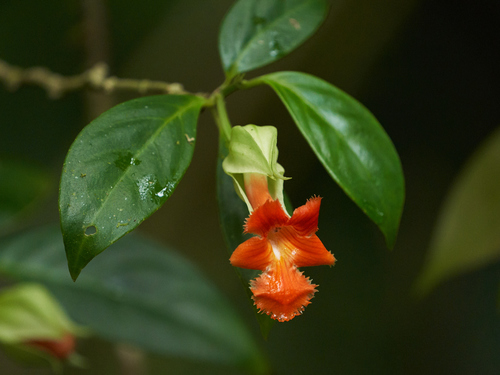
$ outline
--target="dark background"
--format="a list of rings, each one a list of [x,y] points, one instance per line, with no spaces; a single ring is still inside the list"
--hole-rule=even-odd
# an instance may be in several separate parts
[[[476,147],[500,124],[499,90],[500,4],[497,0],[459,1],[429,0],[335,0],[326,22],[313,38],[289,56],[272,65],[248,74],[248,78],[276,70],[297,70],[317,75],[354,96],[373,112],[392,139],[400,155],[406,179],[407,196],[398,240],[394,251],[385,249],[382,235],[326,174],[275,95],[268,87],[239,92],[228,98],[228,109],[233,124],[274,124],[279,130],[280,162],[293,179],[285,184],[294,206],[302,205],[314,193],[323,197],[318,235],[339,261],[334,268],[314,267],[306,271],[320,287],[305,315],[274,327],[267,342],[262,343],[277,374],[500,374],[500,323],[498,306],[499,263],[444,283],[423,300],[416,299],[411,289],[422,268],[440,206],[454,178]],[[109,39],[107,52],[112,73],[122,77],[155,79],[183,83],[189,91],[211,91],[224,81],[217,50],[217,30],[231,0],[214,0],[108,0]],[[229,265],[219,229],[215,196],[215,164],[217,152],[217,131],[208,112],[200,117],[194,161],[175,193],[165,206],[142,225],[139,230],[177,248],[201,268],[236,305],[258,337],[258,329],[236,275]],[[0,86],[0,157],[14,157],[39,163],[54,173],[53,195],[43,210],[43,222],[57,222],[57,184],[64,156],[74,138],[93,115],[86,108],[86,95],[76,92],[54,101],[40,88],[24,87],[12,93]],[[0,4],[0,59],[24,67],[42,65],[62,74],[78,74],[87,67],[81,5],[78,1],[3,0]],[[109,344],[95,340],[82,343],[79,351],[90,359],[91,370],[71,370],[67,373],[118,374],[117,359]],[[149,364],[152,374],[233,373],[233,370],[171,358],[152,358]],[[20,369],[1,355],[0,374],[47,374],[46,370]],[[133,96],[117,95],[110,99],[117,103]]]

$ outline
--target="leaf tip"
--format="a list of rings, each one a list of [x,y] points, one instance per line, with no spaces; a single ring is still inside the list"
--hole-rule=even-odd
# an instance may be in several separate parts
[[[71,277],[74,282],[76,282],[77,279],[81,272],[81,268],[77,267],[75,267],[69,266],[69,272]]]
[[[396,227],[389,228],[378,223],[375,223],[383,233],[386,245],[389,250],[393,250],[397,239],[397,235],[399,227],[399,223]]]

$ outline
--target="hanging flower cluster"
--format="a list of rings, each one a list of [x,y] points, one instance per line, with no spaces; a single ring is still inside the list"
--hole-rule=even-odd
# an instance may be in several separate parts
[[[277,130],[271,126],[258,127],[254,125],[248,125],[244,127],[235,126],[232,130],[229,154],[223,163],[223,168],[233,179],[237,192],[247,204],[250,214],[244,226],[244,232],[256,235],[238,246],[229,260],[233,266],[263,271],[259,277],[251,281],[250,285],[254,301],[258,309],[281,322],[290,320],[302,313],[317,290],[315,285],[299,271],[298,267],[325,265],[333,266],[335,259],[316,235],[321,198],[316,196],[308,200],[306,204],[296,209],[291,216],[286,211],[283,198],[284,169],[277,163]]]

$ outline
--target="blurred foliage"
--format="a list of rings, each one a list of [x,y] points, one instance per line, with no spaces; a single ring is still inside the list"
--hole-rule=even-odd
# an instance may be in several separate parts
[[[46,196],[48,192],[50,183],[50,177],[46,171],[38,165],[33,165],[23,162],[0,158],[0,233],[4,233],[13,225],[21,220],[40,203]]]
[[[79,279],[78,283],[73,283],[68,276],[61,233],[58,227],[45,227],[26,234],[7,237],[0,242],[0,273],[17,280],[43,283],[61,303],[71,318],[88,328],[95,334],[114,342],[125,342],[155,353],[225,364],[245,369],[254,374],[264,373],[266,367],[265,360],[245,326],[223,296],[188,262],[173,252],[137,236],[130,236],[112,246],[108,252],[93,262]],[[29,305],[23,300],[26,309],[25,316],[33,323],[22,325],[12,314],[19,315],[20,303],[4,306],[0,316],[8,319],[0,339],[11,344],[20,334],[56,335],[60,332],[40,327],[41,308],[35,298]],[[52,320],[48,322],[59,329],[65,328],[68,332],[78,332],[60,318],[57,326]],[[46,300],[41,301],[46,307],[45,315],[56,317],[56,307],[50,306]]]
[[[449,192],[439,217],[430,247],[426,265],[418,280],[417,288],[420,293],[426,293],[437,284],[454,276],[469,272],[496,262],[500,259],[500,130],[497,129],[481,146],[463,169]]]

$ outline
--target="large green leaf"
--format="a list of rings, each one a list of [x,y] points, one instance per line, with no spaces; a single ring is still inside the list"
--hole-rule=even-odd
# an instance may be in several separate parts
[[[417,286],[420,293],[428,292],[439,283],[452,277],[475,270],[488,264],[500,260],[500,129],[498,129],[479,149],[467,164],[453,185],[440,212],[438,221],[431,241],[427,262],[418,280]]]
[[[219,50],[224,69],[229,76],[248,71],[263,66],[279,59],[293,50],[310,37],[320,25],[326,16],[328,7],[326,0],[239,0],[231,9],[226,16],[221,27],[219,38]]]
[[[223,235],[225,239],[228,251],[228,259],[237,247],[251,236],[243,234],[243,226],[247,217],[249,216],[248,208],[236,192],[232,178],[223,171],[222,162],[227,155],[228,151],[222,138],[219,143],[219,156],[217,166],[217,195],[219,210],[220,221]],[[263,336],[266,340],[274,322],[268,315],[259,313],[252,300],[252,293],[249,287],[250,280],[255,279],[261,271],[245,269],[234,267],[241,281],[251,303]]]
[[[265,371],[265,363],[254,341],[244,325],[227,301],[207,279],[192,265],[168,249],[136,236],[130,235],[115,244],[106,252],[92,262],[77,283],[73,283],[68,275],[61,233],[58,228],[50,227],[7,239],[0,243],[0,272],[22,280],[36,281],[45,284],[75,321],[88,327],[101,337],[113,341],[130,343],[146,350],[162,354],[215,362],[243,367],[257,373]]]
[[[271,86],[279,96],[292,116],[300,130],[328,172],[356,204],[376,223],[383,233],[390,248],[394,245],[404,204],[404,179],[398,155],[390,139],[373,115],[356,100],[332,85],[316,77],[298,72],[279,72],[260,77],[255,80],[256,84],[262,82]]]
[[[47,172],[37,166],[18,161],[4,160],[0,160],[0,231],[13,223],[16,219],[20,219],[23,213],[27,211],[45,196],[50,185],[50,180]]]
[[[64,241],[70,272],[75,280],[89,261],[122,236],[132,230],[159,208],[170,196],[182,177],[190,163],[193,154],[197,117],[205,100],[195,95],[146,97],[130,101],[114,107],[89,124],[78,136],[71,147],[65,161],[61,180],[59,204]]]

